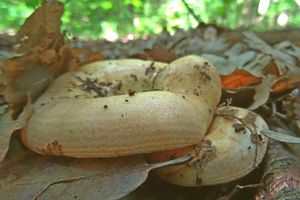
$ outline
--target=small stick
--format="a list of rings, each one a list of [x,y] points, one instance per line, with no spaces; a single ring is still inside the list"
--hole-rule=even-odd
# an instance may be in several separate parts
[[[257,184],[241,185],[236,185],[234,189],[228,194],[222,197],[217,199],[218,200],[229,200],[238,192],[243,189],[254,188],[258,188],[263,186],[263,183],[257,183]]]
[[[80,177],[76,177],[64,179],[58,180],[54,182],[50,183],[41,191],[33,197],[33,200],[37,200],[40,196],[52,186],[57,184],[68,183],[69,183],[81,180],[87,178],[83,176],[78,176]]]
[[[270,117],[278,117],[282,119],[285,119],[286,121],[287,117],[285,115],[277,111],[277,108],[275,103],[272,103],[272,108],[268,107],[270,106],[264,105],[262,107],[268,110],[271,110],[271,114],[272,116]]]

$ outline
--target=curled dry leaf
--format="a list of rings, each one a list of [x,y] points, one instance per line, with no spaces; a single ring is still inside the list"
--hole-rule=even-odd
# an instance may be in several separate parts
[[[30,51],[30,48],[36,46],[44,36],[48,33],[59,33],[60,29],[61,21],[60,19],[62,15],[63,11],[63,5],[60,1],[54,0],[45,0],[39,8],[27,19],[18,32],[16,36],[16,41],[21,44],[19,51],[26,52]]]
[[[18,50],[24,53],[22,56],[16,57],[6,60],[0,79],[0,93],[4,98],[6,102],[10,103],[16,114],[26,102],[27,98],[27,93],[29,93],[34,101],[37,98],[49,84],[52,78],[57,76],[68,70],[68,64],[72,58],[71,52],[68,46],[64,45],[64,35],[59,33],[60,25],[60,20],[63,10],[63,5],[61,2],[54,0],[45,0],[40,8],[37,9],[27,20],[18,32],[16,39],[21,45]]]
[[[300,69],[296,69],[298,70],[291,71],[286,74],[286,75],[279,77],[276,81],[273,86],[273,92],[277,93],[281,93],[286,91],[291,90],[298,87],[299,89],[300,85]]]
[[[223,88],[230,89],[241,88],[239,87],[247,86],[258,83],[262,80],[261,79],[260,77],[257,77],[246,71],[241,69],[242,70],[236,70],[229,75],[223,76],[221,76],[221,77]]]
[[[253,110],[266,103],[268,100],[271,92],[272,86],[275,80],[275,77],[273,76],[268,76],[264,78],[261,83],[256,86],[255,91],[256,92],[254,97],[254,101],[250,107],[247,109]]]
[[[20,146],[19,140],[14,140],[14,149],[10,152],[9,159],[5,160],[0,166],[0,196],[4,199],[87,199],[103,199],[107,200],[114,199],[119,199],[135,189],[146,180],[149,171],[152,169],[172,164],[181,163],[190,160],[191,156],[187,155],[171,162],[160,163],[152,165],[145,163],[143,157],[139,156],[112,158],[108,159],[78,159],[50,157],[40,156]]]
[[[245,41],[249,46],[249,47],[258,51],[260,51],[265,54],[269,55],[273,58],[276,65],[279,71],[280,76],[289,70],[295,70],[298,68],[296,64],[295,59],[290,55],[286,53],[275,48],[273,48],[265,42],[256,36],[254,33],[250,32],[244,32],[245,40]]]
[[[18,130],[26,126],[27,122],[33,111],[33,106],[29,103],[28,104],[24,109],[24,110],[18,118],[17,120],[13,120],[10,112],[6,112],[5,114],[1,115],[0,116],[0,162],[3,160],[7,152],[9,147],[10,139],[15,130]]]

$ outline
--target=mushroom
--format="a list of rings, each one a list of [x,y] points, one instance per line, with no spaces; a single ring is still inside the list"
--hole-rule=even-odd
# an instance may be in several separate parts
[[[240,178],[246,175],[255,169],[261,162],[266,152],[268,141],[267,137],[263,136],[259,131],[268,129],[266,122],[258,115],[246,109],[229,106],[217,108],[215,117],[203,140],[197,145],[186,147],[180,149],[153,153],[148,156],[149,162],[159,162],[164,161],[190,153],[194,157],[189,163],[185,164],[157,169],[157,174],[163,179],[173,184],[183,186],[193,186],[214,185],[229,182]]]
[[[85,66],[74,72],[70,72],[59,77],[41,97],[34,103],[34,112],[26,127],[21,131],[21,139],[27,147],[40,154],[76,157],[112,157],[153,152],[174,149],[196,144],[201,142],[211,122],[221,95],[221,82],[217,71],[208,61],[198,56],[187,56],[176,60],[168,65],[163,63],[131,59],[96,62]]]

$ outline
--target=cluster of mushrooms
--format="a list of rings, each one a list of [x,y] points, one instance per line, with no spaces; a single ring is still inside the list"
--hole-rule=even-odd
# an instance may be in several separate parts
[[[180,58],[169,64],[157,62],[130,59],[95,62],[82,67],[77,71],[66,73],[54,81],[49,88],[34,104],[34,112],[27,126],[22,129],[21,137],[24,144],[35,152],[45,155],[65,156],[81,158],[112,157],[139,154],[147,154],[147,160],[152,163],[169,160],[189,153],[193,158],[189,162],[180,165],[165,167],[157,170],[157,174],[165,180],[176,185],[187,186],[212,185],[229,182],[244,176],[256,168],[262,160],[266,152],[268,139],[259,132],[268,129],[266,122],[258,115],[246,109],[229,106],[218,106],[220,100],[222,87],[220,77],[217,71],[210,62],[201,57],[192,55]]]

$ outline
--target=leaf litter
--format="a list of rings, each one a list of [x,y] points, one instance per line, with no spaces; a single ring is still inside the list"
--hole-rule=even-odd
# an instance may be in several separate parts
[[[27,124],[28,119],[29,119],[33,112],[33,108],[30,102],[29,102],[27,106],[25,106],[24,110],[18,118],[19,119],[13,120],[12,117],[12,113],[8,111],[0,115],[0,122],[1,120],[0,127],[0,164],[2,160],[3,161],[9,148],[9,145],[12,134],[17,130],[18,130],[26,126]]]
[[[107,199],[119,199],[135,189],[146,180],[149,171],[155,168],[188,161],[192,158],[190,154],[177,159],[162,163],[150,164],[145,163],[143,156],[135,156],[114,158],[98,159],[78,159],[62,157],[50,157],[38,155],[25,148],[20,144],[19,140],[15,138],[8,158],[0,164],[0,197],[6,199]],[[9,170],[9,176],[7,173]]]
[[[21,114],[17,120],[11,119],[18,116],[26,102],[28,93],[32,96],[33,100],[59,75],[69,70],[75,70],[84,64],[106,58],[124,58],[136,56],[140,58],[169,62],[176,58],[184,55],[193,54],[205,56],[215,65],[221,74],[224,90],[231,94],[233,106],[237,101],[241,107],[249,107],[259,112],[262,107],[273,102],[282,105],[282,112],[287,115],[289,129],[300,128],[299,103],[296,99],[300,96],[293,97],[285,95],[300,85],[299,67],[300,61],[300,48],[289,41],[282,41],[274,45],[268,44],[251,32],[246,32],[240,37],[231,37],[234,33],[208,25],[201,26],[187,31],[178,30],[173,36],[166,31],[159,35],[127,42],[119,41],[113,43],[105,41],[89,41],[71,40],[65,45],[64,35],[59,32],[60,26],[60,19],[64,6],[56,0],[45,1],[35,13],[27,19],[17,35],[19,53],[12,53],[5,62],[2,62],[0,77],[0,94],[5,103],[9,105],[10,112],[1,115],[0,152],[3,158],[7,149],[12,133],[26,124],[24,120],[29,112]],[[22,147],[16,150],[21,145],[13,141],[10,147],[11,154],[0,164],[0,195],[14,195],[11,199],[19,199],[21,194],[29,198],[46,199],[60,198],[73,199],[96,199],[104,197],[114,199],[119,198],[134,190],[145,180],[151,167],[144,162],[142,157],[132,157],[108,159],[80,159],[45,157],[37,155]],[[294,138],[284,136],[283,140],[294,140]],[[9,176],[6,171],[10,171]]]

